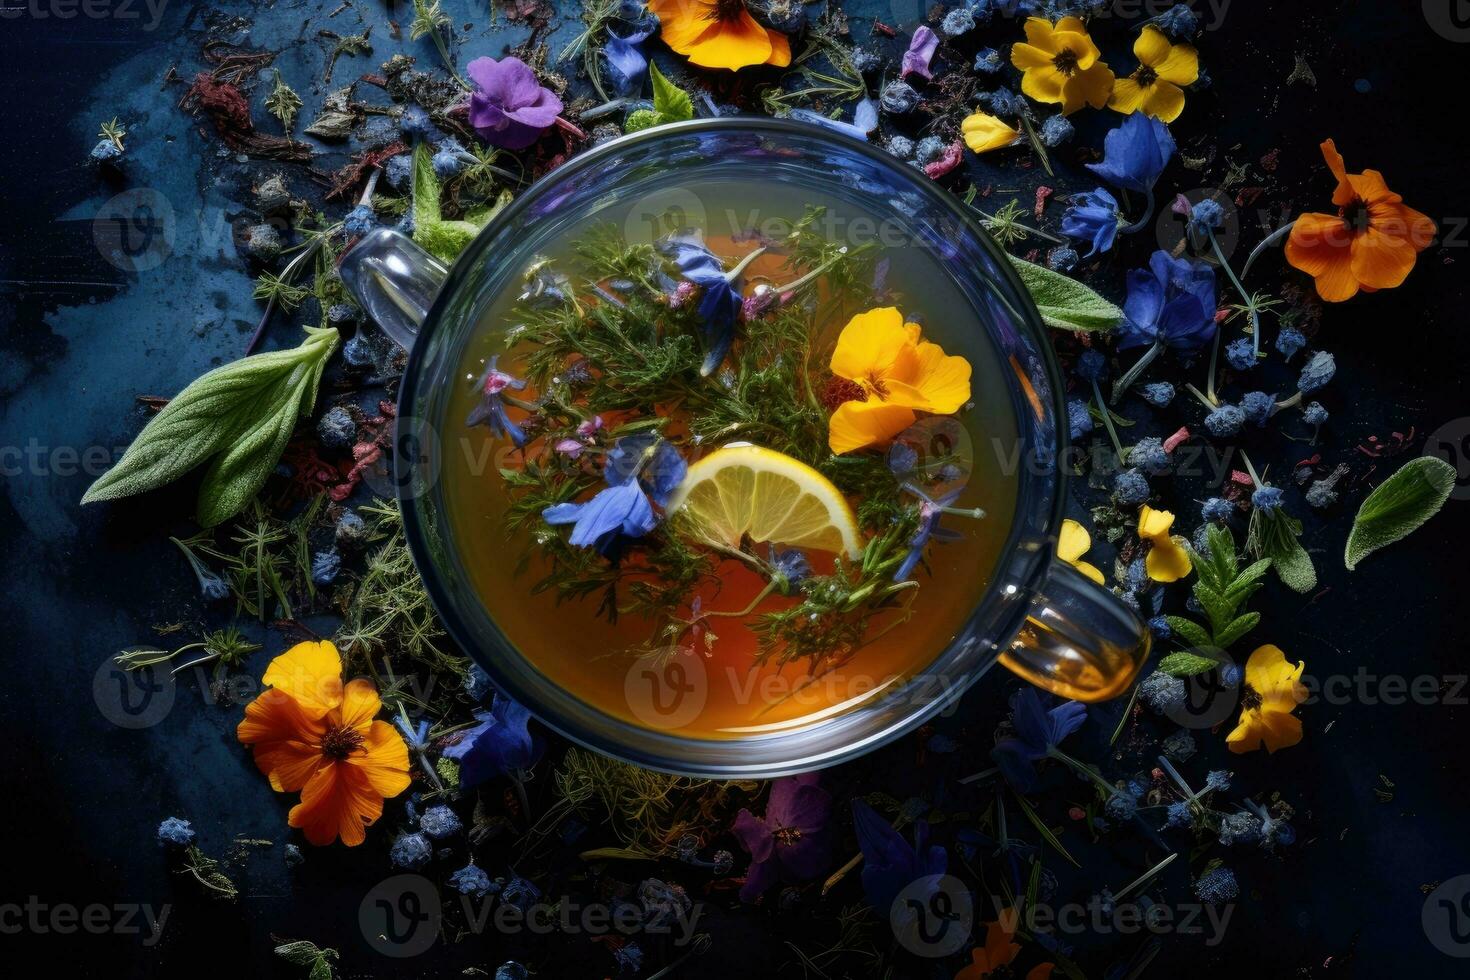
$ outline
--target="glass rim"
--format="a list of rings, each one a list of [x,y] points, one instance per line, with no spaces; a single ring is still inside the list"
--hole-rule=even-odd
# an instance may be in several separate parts
[[[657,771],[710,778],[772,778],[833,766],[862,756],[913,729],[950,706],[993,667],[1001,651],[1019,633],[1027,615],[1027,602],[1019,602],[987,631],[993,640],[988,658],[954,684],[945,683],[931,700],[915,703],[894,722],[874,728],[870,712],[874,704],[862,705],[808,726],[756,736],[704,738],[671,734],[612,715],[568,692],[561,692],[581,707],[581,717],[547,707],[547,699],[511,677],[481,650],[480,633],[470,627],[442,584],[428,544],[432,534],[420,512],[424,495],[415,492],[409,463],[399,457],[396,483],[406,541],[433,607],[451,638],[488,674],[495,688],[528,708],[537,720],[579,746]],[[1041,536],[1053,541],[1065,513],[1067,475],[1060,464],[1069,446],[1063,376],[1041,315],[1006,253],[965,205],[926,176],[869,143],[828,128],[793,120],[769,117],[737,116],[691,120],[658,126],[622,136],[589,150],[540,178],[490,220],[452,264],[408,354],[397,399],[400,415],[415,404],[428,351],[427,337],[437,331],[451,302],[468,284],[493,241],[547,193],[630,147],[696,133],[786,135],[833,145],[862,156],[916,190],[957,220],[983,248],[1017,303],[1013,304],[1049,379],[1057,458],[1052,469],[1053,500]],[[1023,561],[1023,572],[1016,576],[1027,596],[1038,596],[1052,562],[1051,550],[1017,555],[1024,530],[1018,503],[1017,517],[1007,537],[1002,561]],[[979,598],[957,634],[893,693],[898,697],[949,656],[975,629],[996,597],[995,583]],[[792,751],[776,759],[748,762],[752,746],[792,745]],[[527,662],[547,686],[557,686],[500,633],[507,655]],[[690,748],[719,749],[724,761],[691,760]]]

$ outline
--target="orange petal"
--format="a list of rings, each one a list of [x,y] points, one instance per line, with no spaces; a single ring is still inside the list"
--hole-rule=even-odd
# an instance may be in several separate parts
[[[1340,217],[1308,212],[1297,219],[1286,244],[1285,255],[1289,264],[1315,278],[1318,295],[1327,302],[1339,302],[1349,299],[1358,292],[1359,283],[1352,271],[1352,235]]]
[[[341,658],[333,644],[327,641],[299,643],[271,661],[262,679],[264,684],[293,697],[307,714],[319,718],[340,704],[342,699]]]
[[[779,67],[789,66],[791,61],[791,49],[788,37],[780,32],[768,29],[768,34],[771,45],[771,53],[764,63],[768,65]]]
[[[964,357],[947,355],[938,344],[922,342],[913,347],[913,372],[902,380],[892,379],[888,382],[889,392],[884,400],[912,408],[937,414],[952,414],[970,400],[971,365]]]
[[[1020,946],[1013,942],[1015,916],[1011,916],[1011,924],[1008,929],[1006,917],[1003,913],[1000,920],[987,926],[984,949],[984,953],[987,971],[996,971],[1012,962],[1020,952]]]
[[[773,47],[769,31],[755,20],[748,12],[742,10],[736,18],[716,22],[716,28],[699,36],[686,53],[691,63],[702,67],[734,69],[765,63],[772,55]]]
[[[348,728],[365,728],[378,713],[381,708],[381,703],[377,689],[373,682],[364,678],[356,678],[348,683],[344,691],[344,696],[338,717],[340,726]]]
[[[1347,175],[1344,159],[1336,147],[1334,139],[1329,139],[1321,143],[1319,147],[1330,170],[1340,185],[1347,183]]]
[[[1393,288],[1401,285],[1413,268],[1416,260],[1416,250],[1407,240],[1393,237],[1370,226],[1366,231],[1356,236],[1351,247],[1351,268],[1353,276],[1363,285],[1375,289]]]
[[[911,345],[910,335],[905,326],[902,314],[894,307],[881,307],[854,316],[843,329],[837,340],[830,362],[832,372],[841,377],[856,381],[889,375],[905,348]]]
[[[349,756],[347,763],[361,771],[374,792],[385,798],[395,797],[406,790],[411,784],[408,749],[401,735],[392,725],[385,721],[373,721],[367,732],[363,750]]]
[[[281,691],[271,689],[264,692],[246,707],[245,716],[237,728],[237,737],[242,744],[252,745],[254,762],[278,793],[300,789],[322,763],[320,744],[325,731],[323,720],[308,716],[295,699]]]
[[[833,414],[829,423],[829,447],[834,454],[841,454],[886,442],[912,425],[916,418],[912,410],[900,405],[894,405],[875,400],[865,401],[851,401],[841,404]]]
[[[1402,196],[1394,192],[1388,187],[1382,174],[1374,170],[1367,170],[1361,174],[1347,175],[1347,183],[1352,188],[1353,198],[1371,204],[1381,203],[1386,204],[1402,203]]]
[[[373,791],[366,774],[358,767],[332,762],[321,767],[302,789],[301,802],[290,810],[288,821],[290,826],[301,829],[309,843],[323,847],[340,837],[345,846],[355,846],[365,840],[365,828],[381,816],[383,798]]]
[[[686,54],[702,35],[716,26],[718,22],[713,18],[715,3],[704,0],[649,0],[649,9],[658,16],[660,23],[660,36],[669,47],[678,53]]]
[[[1429,217],[1402,204],[1381,202],[1369,205],[1370,225],[1393,237],[1404,239],[1419,253],[1432,244],[1437,232],[1437,227]]]

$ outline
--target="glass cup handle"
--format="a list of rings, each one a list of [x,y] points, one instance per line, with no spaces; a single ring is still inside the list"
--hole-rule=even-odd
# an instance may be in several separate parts
[[[366,234],[341,258],[338,271],[346,289],[368,315],[393,341],[406,350],[411,349],[420,328],[448,272],[447,267],[403,234],[392,229],[379,227]]]
[[[1035,607],[1012,645],[998,658],[1001,664],[1019,676],[1040,687],[1065,698],[1089,703],[1109,700],[1128,691],[1149,656],[1152,636],[1144,623],[1120,600],[1064,562],[1054,559],[1043,594],[1034,600]]]

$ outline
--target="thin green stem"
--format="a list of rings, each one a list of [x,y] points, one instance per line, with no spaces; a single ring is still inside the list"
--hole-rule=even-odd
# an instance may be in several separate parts
[[[1097,380],[1093,379],[1091,383],[1094,392],[1096,403],[1113,446],[1118,455],[1120,462],[1124,458],[1125,454],[1111,418],[1111,412],[1103,396]]]
[[[1149,188],[1146,192],[1146,206],[1143,216],[1133,223],[1124,226],[1119,229],[1119,234],[1131,234],[1141,230],[1152,220],[1156,206],[1153,188]]]
[[[1139,359],[1115,384],[1112,393],[1111,404],[1116,405],[1131,386],[1143,372],[1158,356],[1165,349],[1162,341],[1156,340],[1152,346]]]

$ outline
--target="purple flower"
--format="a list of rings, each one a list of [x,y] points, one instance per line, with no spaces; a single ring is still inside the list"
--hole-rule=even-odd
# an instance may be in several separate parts
[[[702,294],[697,308],[706,355],[701,367],[701,375],[708,376],[720,365],[733,343],[735,323],[743,305],[740,291],[727,277],[723,264],[704,244],[702,234],[695,230],[668,236],[659,243],[659,250],[673,261],[688,282],[702,288]]]
[[[1079,728],[1086,719],[1086,705],[1070,700],[1048,710],[1044,709],[1040,696],[1035,688],[1027,687],[1017,692],[1011,699],[1012,719],[1015,734],[999,740],[991,754],[1006,777],[1016,789],[1025,792],[1035,783],[1034,763],[1046,757],[1050,750]]]
[[[659,523],[651,502],[663,505],[687,473],[687,463],[672,445],[653,433],[640,433],[619,439],[607,454],[603,477],[609,486],[584,503],[563,503],[545,509],[541,515],[550,525],[575,524],[569,542],[576,547],[592,547],[611,558],[624,539],[642,537]]]
[[[620,35],[609,26],[607,40],[603,47],[603,51],[615,89],[622,96],[639,89],[649,69],[647,59],[640,46],[652,34],[656,24],[634,24],[626,36]]]
[[[931,538],[937,538],[942,541],[955,539],[960,536],[953,532],[939,528],[939,521],[946,508],[951,507],[962,492],[962,486],[933,499],[913,484],[904,484],[904,489],[920,498],[920,523],[909,543],[910,549],[904,560],[894,574],[894,581],[901,582],[908,580],[921,559],[924,551]]]
[[[488,143],[507,149],[523,149],[536,141],[544,130],[553,125],[564,107],[556,94],[540,85],[533,71],[517,57],[509,56],[499,61],[483,57],[472,60],[465,69],[475,88],[470,97],[469,122]]]
[[[925,877],[943,875],[947,869],[947,854],[942,846],[928,844],[928,825],[926,821],[917,821],[915,828],[915,842],[912,847],[895,828],[862,799],[853,799],[852,804],[854,827],[864,861],[861,878],[870,905],[881,916],[887,915],[899,893],[914,882]]]
[[[477,383],[481,393],[481,401],[467,416],[465,425],[470,426],[484,423],[497,435],[508,436],[518,447],[526,445],[525,432],[507,415],[502,393],[508,390],[515,391],[524,390],[526,382],[498,370],[498,354],[490,358],[485,371]]]
[[[905,79],[912,74],[916,74],[927,80],[932,80],[930,65],[939,45],[939,39],[933,30],[926,26],[921,25],[914,32],[910,45],[902,57],[900,78]]]
[[[1061,230],[1063,234],[1076,239],[1090,241],[1092,246],[1088,256],[1112,249],[1121,222],[1118,202],[1109,192],[1099,187],[1091,192],[1075,195],[1070,199],[1069,206],[1062,219]]]
[[[831,841],[827,826],[831,812],[831,795],[818,785],[819,774],[808,773],[777,780],[772,786],[764,818],[759,818],[743,808],[734,821],[732,832],[752,858],[740,895],[741,901],[752,902],[779,880],[804,881],[814,878],[825,870],[830,859]]]
[[[1164,124],[1140,112],[1135,112],[1127,117],[1121,125],[1108,133],[1105,139],[1105,156],[1101,163],[1087,165],[1089,169],[1118,188],[1143,193],[1149,193],[1175,152],[1175,141]]]
[[[1149,269],[1131,271],[1127,278],[1128,292],[1124,306],[1125,320],[1118,326],[1123,339],[1117,347],[1121,350],[1157,343],[1167,347],[1188,351],[1197,350],[1212,339],[1216,330],[1216,285],[1214,270],[1205,263],[1173,258],[1167,251],[1159,250],[1151,257]]]
[[[496,694],[490,711],[477,711],[473,713],[479,724],[459,736],[458,740],[444,749],[442,756],[459,762],[461,787],[471,788],[499,774],[530,767],[541,757],[544,746],[529,730],[530,713],[526,708],[500,694]]]

